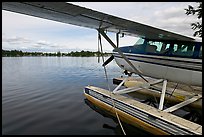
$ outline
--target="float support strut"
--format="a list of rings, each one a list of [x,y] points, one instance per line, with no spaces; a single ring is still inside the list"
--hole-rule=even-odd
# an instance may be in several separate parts
[[[163,110],[163,107],[165,95],[167,83],[167,80],[164,80],[163,83],[162,91],[160,99],[159,108],[161,110]]]
[[[123,58],[132,68],[141,78],[147,82],[148,82],[141,74],[141,72],[137,71],[139,70],[135,68],[135,67],[127,58],[121,51],[112,41],[105,33],[104,30],[98,29],[100,30],[98,30],[101,35],[106,39],[115,50],[117,50],[117,51]]]

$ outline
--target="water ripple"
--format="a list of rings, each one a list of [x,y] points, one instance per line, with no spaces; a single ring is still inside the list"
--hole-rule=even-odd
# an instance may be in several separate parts
[[[104,123],[108,123],[114,127],[115,123],[112,119],[106,118],[94,111],[89,106],[85,105],[83,91],[84,87],[88,85],[93,85],[101,87],[107,87],[103,69],[100,64],[97,63],[97,58],[95,57],[86,58],[64,57],[56,58],[58,57],[19,57],[13,58],[3,57],[2,62],[2,134],[33,135],[31,134],[37,135],[41,134],[46,135],[70,135],[72,134],[77,135],[84,134],[88,135],[95,134],[115,134],[114,130],[102,128]],[[108,70],[108,74],[110,74],[110,84],[112,78],[120,75],[120,68],[112,64],[116,63],[113,62],[107,66]]]

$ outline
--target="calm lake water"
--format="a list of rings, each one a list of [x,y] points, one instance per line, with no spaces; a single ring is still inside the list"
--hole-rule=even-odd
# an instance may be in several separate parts
[[[39,134],[46,135],[118,135],[122,134],[120,127],[114,119],[103,115],[92,108],[87,102],[83,93],[84,86],[92,85],[107,89],[108,89],[104,73],[103,67],[101,66],[102,62],[98,63],[97,61],[97,57],[25,57],[2,57],[2,134],[32,135],[30,134],[39,135]],[[122,75],[120,68],[112,61],[107,67],[109,79],[109,83],[112,84],[112,80],[114,77],[118,77]],[[127,134],[135,134],[142,135],[147,133],[124,123],[122,123]],[[112,90],[116,86],[111,86]]]

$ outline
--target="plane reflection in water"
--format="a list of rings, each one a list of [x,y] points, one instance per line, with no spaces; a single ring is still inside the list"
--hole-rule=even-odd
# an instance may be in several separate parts
[[[105,123],[101,126],[104,128],[108,129],[113,130],[116,135],[123,135],[123,133],[119,124],[116,117],[113,116],[109,114],[109,113],[102,109],[98,107],[91,102],[87,99],[84,99],[85,104],[89,106],[90,108],[104,117],[111,118],[117,125],[115,127],[111,125],[109,125]],[[151,134],[145,131],[138,128],[134,127],[133,126],[126,123],[122,122],[122,124],[125,130],[127,135],[151,135]]]

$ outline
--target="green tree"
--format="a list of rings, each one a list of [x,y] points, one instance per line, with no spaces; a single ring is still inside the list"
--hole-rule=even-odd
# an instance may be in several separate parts
[[[189,15],[195,15],[196,14],[198,19],[201,20],[201,24],[200,22],[191,23],[192,29],[195,30],[196,30],[193,35],[193,36],[197,36],[202,37],[202,2],[196,2],[199,4],[198,7],[194,8],[193,6],[189,5],[188,4],[188,9],[184,9],[186,10],[186,14]]]
[[[58,58],[60,55],[61,57],[61,54],[59,50],[57,53]]]

